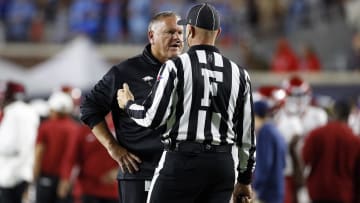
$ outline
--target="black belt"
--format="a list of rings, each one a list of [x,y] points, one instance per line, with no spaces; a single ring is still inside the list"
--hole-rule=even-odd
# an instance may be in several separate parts
[[[185,141],[183,142],[177,142],[172,150],[168,150],[170,151],[179,152],[183,152],[202,153],[231,153],[232,149],[232,145],[227,144],[223,145],[218,145],[206,144],[197,142],[193,142]]]

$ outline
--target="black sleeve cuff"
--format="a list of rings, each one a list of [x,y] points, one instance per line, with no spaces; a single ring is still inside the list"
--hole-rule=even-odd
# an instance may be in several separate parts
[[[130,116],[131,116],[131,112],[129,108],[130,108],[131,105],[135,103],[133,100],[128,100],[124,108],[124,111]]]
[[[243,173],[239,173],[238,176],[237,180],[239,183],[247,185],[251,183],[252,179],[252,172],[249,172],[247,171]]]
[[[98,124],[103,121],[105,121],[104,118],[105,117],[87,117],[89,118],[82,119],[83,123],[89,126],[91,129]]]

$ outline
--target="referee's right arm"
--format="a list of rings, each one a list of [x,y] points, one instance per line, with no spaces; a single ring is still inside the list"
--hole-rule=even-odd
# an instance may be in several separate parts
[[[168,60],[161,68],[157,78],[157,80],[153,87],[150,96],[152,97],[148,97],[144,103],[149,105],[139,105],[134,102],[130,100],[125,107],[125,110],[130,117],[138,124],[145,127],[155,128],[162,125],[166,122],[169,115],[171,115],[171,108],[173,101],[175,92],[175,88],[177,84],[177,68],[172,60]]]

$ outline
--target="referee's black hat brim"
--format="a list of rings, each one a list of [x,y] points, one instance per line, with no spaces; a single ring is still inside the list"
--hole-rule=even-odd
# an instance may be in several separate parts
[[[181,19],[177,21],[177,24],[180,25],[186,25],[187,24],[187,20],[185,19]]]

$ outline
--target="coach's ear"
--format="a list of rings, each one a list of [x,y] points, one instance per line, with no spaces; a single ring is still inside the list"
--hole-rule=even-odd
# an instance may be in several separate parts
[[[151,29],[149,32],[148,30],[148,39],[151,45],[152,44],[154,43],[154,33]]]

